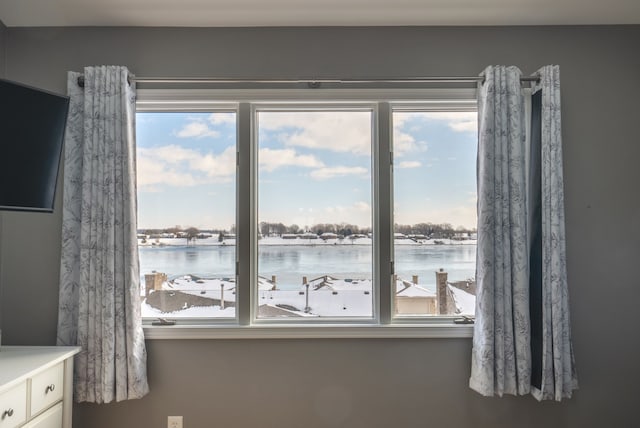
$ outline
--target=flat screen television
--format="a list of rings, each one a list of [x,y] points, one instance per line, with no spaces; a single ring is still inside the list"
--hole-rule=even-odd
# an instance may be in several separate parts
[[[0,78],[0,210],[53,212],[55,194],[70,98],[53,93],[6,80]]]

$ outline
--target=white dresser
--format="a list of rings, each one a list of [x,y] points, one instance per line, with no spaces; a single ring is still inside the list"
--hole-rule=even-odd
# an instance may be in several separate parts
[[[59,347],[1,346],[0,351],[0,428],[72,428],[73,371],[73,357],[81,349],[77,347]]]

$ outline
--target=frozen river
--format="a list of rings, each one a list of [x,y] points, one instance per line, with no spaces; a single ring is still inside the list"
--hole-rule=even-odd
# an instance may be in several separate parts
[[[368,279],[372,278],[372,246],[368,245],[260,245],[258,253],[258,271],[260,275],[269,279],[275,274],[279,289],[297,289],[302,283],[302,277],[306,276],[310,280],[319,276],[328,275],[338,278]],[[166,246],[140,246],[140,254],[141,276],[152,271],[164,272],[170,277],[188,274],[216,278],[229,278],[234,276],[234,266],[237,248],[233,245],[215,245],[203,246],[170,245]],[[395,260],[396,272],[402,279],[411,280],[413,275],[417,275],[420,284],[429,288],[435,287],[435,272],[441,268],[448,272],[450,281],[462,280],[475,277],[475,267],[476,245],[396,245],[395,250]]]

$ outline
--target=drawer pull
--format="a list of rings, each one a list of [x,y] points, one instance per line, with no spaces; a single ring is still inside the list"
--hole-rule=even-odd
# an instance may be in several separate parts
[[[55,384],[51,384],[46,387],[45,394],[50,393],[48,392],[53,392],[55,389]]]
[[[4,411],[2,417],[2,419],[5,419],[5,417],[9,417],[13,416],[14,412],[15,411],[11,408],[8,408],[10,409]]]

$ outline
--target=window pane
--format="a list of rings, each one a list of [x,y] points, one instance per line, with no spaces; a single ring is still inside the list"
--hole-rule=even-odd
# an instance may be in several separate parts
[[[395,288],[394,311],[397,316],[474,314],[475,309],[475,265],[476,243],[476,192],[477,114],[469,112],[394,112],[394,232]]]
[[[258,116],[258,211],[259,231],[258,252],[258,318],[272,318],[373,317],[371,217],[372,111],[259,111]]]
[[[223,112],[209,113],[164,112],[160,113],[137,113],[138,241],[140,258],[142,317],[191,318],[216,317],[235,317],[235,291],[236,145],[236,114]]]

